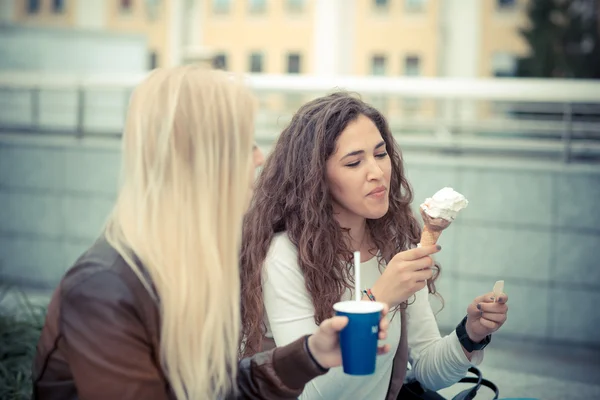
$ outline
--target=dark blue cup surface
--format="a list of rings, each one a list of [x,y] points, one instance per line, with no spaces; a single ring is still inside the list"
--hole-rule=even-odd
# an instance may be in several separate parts
[[[334,304],[335,315],[348,317],[349,323],[340,333],[340,344],[342,355],[343,370],[346,374],[355,375],[369,375],[375,372],[378,342],[379,326],[383,304],[378,302],[356,301],[347,301]]]

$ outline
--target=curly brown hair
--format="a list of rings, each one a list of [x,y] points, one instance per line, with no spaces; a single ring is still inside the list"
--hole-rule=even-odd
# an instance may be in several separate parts
[[[264,332],[263,316],[264,310],[261,276],[264,262],[274,235],[285,230],[298,251],[298,262],[313,302],[317,324],[332,316],[334,303],[338,302],[346,289],[353,288],[354,279],[350,271],[353,254],[344,237],[347,233],[334,218],[330,191],[325,176],[327,159],[335,152],[337,139],[349,123],[364,115],[373,121],[385,141],[392,166],[388,212],[382,218],[367,221],[367,229],[373,243],[381,255],[379,261],[381,267],[397,253],[417,244],[420,238],[421,229],[410,208],[413,198],[412,189],[404,174],[402,157],[385,118],[379,111],[362,101],[358,95],[341,91],[308,102],[297,111],[290,123],[281,133],[258,178],[252,203],[244,221],[241,257],[242,335],[244,342],[240,355],[247,356],[260,351]],[[435,275],[428,283],[429,291],[435,294]]]

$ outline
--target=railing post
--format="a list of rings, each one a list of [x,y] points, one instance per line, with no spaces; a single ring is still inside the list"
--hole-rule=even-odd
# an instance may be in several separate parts
[[[573,108],[571,103],[565,103],[563,109],[564,109],[563,118],[563,132],[562,136],[563,148],[563,162],[568,164],[571,160],[572,146],[572,118]]]
[[[37,87],[33,87],[30,92],[31,100],[31,131],[39,129],[40,123],[40,89]]]
[[[77,118],[76,135],[80,138],[84,137],[85,125],[85,92],[83,87],[79,86],[77,90]]]
[[[121,131],[120,131],[118,136],[120,137],[123,135],[127,121],[127,117],[129,106],[130,98],[132,93],[132,89],[128,86],[124,91],[124,97],[123,118],[123,122]]]
[[[456,132],[461,132],[464,137],[464,131],[462,131],[463,126],[462,124],[461,105],[461,100],[464,101],[466,100],[456,97],[451,98],[452,109],[450,121],[450,125],[449,132],[452,139],[456,138]]]

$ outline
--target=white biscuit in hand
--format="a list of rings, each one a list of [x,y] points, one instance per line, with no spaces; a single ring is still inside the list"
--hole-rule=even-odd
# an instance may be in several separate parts
[[[499,296],[503,293],[504,289],[504,281],[502,280],[496,282],[493,288],[494,298],[494,302],[496,302]]]

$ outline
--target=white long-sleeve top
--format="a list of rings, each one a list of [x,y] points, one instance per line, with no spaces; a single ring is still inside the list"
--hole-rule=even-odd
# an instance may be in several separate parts
[[[305,286],[304,278],[298,264],[297,250],[285,233],[279,233],[274,237],[264,264],[263,275],[263,290],[267,336],[273,338],[277,346],[282,346],[292,342],[302,335],[314,333],[317,326],[314,320],[315,313],[311,298]],[[465,376],[469,367],[481,363],[484,351],[477,351],[472,354],[472,361],[468,360],[454,332],[442,338],[430,304],[427,288],[416,293],[416,299],[407,308],[407,327],[409,354],[412,369],[407,375],[407,379],[417,379],[423,386],[436,390],[452,385]],[[332,368],[328,373],[317,378],[308,383],[300,399],[305,400],[346,399],[385,399],[391,377],[394,356],[399,344],[401,328],[401,319],[399,313],[395,316],[387,315],[391,320],[387,339],[379,344],[388,343],[391,348],[389,354],[378,356],[375,374],[366,376],[351,376],[343,373],[342,367]],[[368,261],[361,263],[361,280],[363,288],[371,288],[381,274],[376,256]],[[352,292],[348,290],[342,296],[341,301],[352,299]]]

